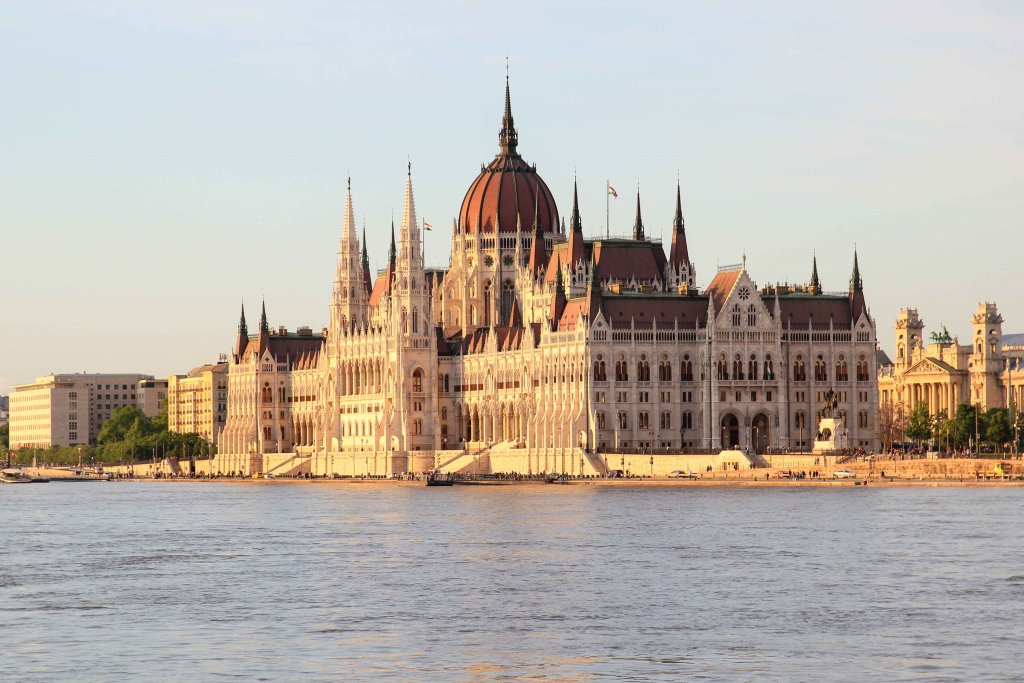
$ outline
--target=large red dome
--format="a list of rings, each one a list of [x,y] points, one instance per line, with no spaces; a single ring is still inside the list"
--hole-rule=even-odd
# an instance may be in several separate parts
[[[495,233],[500,225],[501,232],[515,232],[518,228],[531,233],[534,228],[534,215],[538,214],[541,230],[545,233],[559,232],[559,221],[556,203],[547,185],[537,173],[535,167],[525,162],[517,152],[518,136],[513,124],[508,87],[506,83],[505,111],[499,136],[499,152],[493,161],[483,169],[467,191],[459,213],[459,230],[464,233]]]

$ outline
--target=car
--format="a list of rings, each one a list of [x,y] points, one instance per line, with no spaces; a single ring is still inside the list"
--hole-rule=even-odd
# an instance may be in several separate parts
[[[692,479],[696,477],[692,472],[688,472],[680,470],[674,470],[668,474],[668,477],[673,478],[688,478]]]
[[[265,479],[273,479],[277,476],[273,473],[265,473],[264,476]]]
[[[833,478],[837,479],[854,478],[857,476],[854,472],[847,470],[838,470],[833,473]]]

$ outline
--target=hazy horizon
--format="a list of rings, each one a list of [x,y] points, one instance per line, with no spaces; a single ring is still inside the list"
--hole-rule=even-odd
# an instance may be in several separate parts
[[[348,175],[360,231],[365,220],[372,269],[384,263],[392,215],[400,222],[406,162],[411,158],[418,213],[435,227],[425,238],[428,265],[448,265],[451,222],[471,181],[496,152],[508,55],[519,150],[551,187],[562,216],[570,209],[573,177],[578,177],[585,236],[604,235],[606,178],[619,190],[611,205],[612,233],[625,234],[631,227],[638,184],[648,235],[668,238],[679,177],[690,249],[703,288],[720,264],[746,261],[757,284],[807,281],[814,253],[825,290],[846,290],[856,244],[868,302],[883,348],[892,351],[892,323],[901,307],[917,307],[930,332],[942,327],[965,339],[978,301],[997,301],[1006,333],[1024,332],[1024,305],[1019,296],[1024,210],[1024,93],[1024,7],[1011,2],[863,4],[839,7],[804,1],[763,5],[519,3],[449,2],[432,5],[239,2],[181,2],[165,5],[103,1],[82,3],[43,2],[0,6],[0,55],[9,66],[2,79],[7,106],[0,110],[2,265],[7,293],[0,331],[0,392],[51,372],[142,372],[160,377],[181,374],[230,350],[242,300],[253,328],[264,297],[271,326],[326,326]]]

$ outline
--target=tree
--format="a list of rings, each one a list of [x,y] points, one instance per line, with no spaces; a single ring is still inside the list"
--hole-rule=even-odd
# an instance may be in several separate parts
[[[878,435],[882,443],[883,451],[890,451],[894,442],[902,441],[903,432],[906,421],[906,412],[903,404],[887,401],[879,405],[879,420]]]
[[[951,422],[947,415],[945,410],[940,410],[935,416],[933,420],[933,435],[937,443],[938,450],[947,450],[950,440],[951,426]]]
[[[992,408],[986,412],[985,419],[985,430],[982,437],[988,442],[999,448],[1011,441],[1013,437],[1013,433],[1009,415],[1007,410],[1002,408]]]
[[[140,425],[137,429],[148,433],[150,425],[148,419],[141,410],[133,406],[123,406],[114,410],[109,419],[103,423],[97,438],[99,443],[110,443],[123,441],[130,430],[138,421]]]
[[[0,425],[0,444],[4,449],[9,448],[9,423],[4,423],[6,424]]]
[[[979,432],[984,434],[984,421],[975,405],[967,404],[959,404],[951,425],[951,435],[956,448],[965,448],[975,440],[976,425]]]
[[[917,442],[922,442],[930,438],[932,432],[931,425],[931,419],[928,412],[928,405],[922,402],[916,405],[912,411],[907,421],[906,430],[907,437]]]

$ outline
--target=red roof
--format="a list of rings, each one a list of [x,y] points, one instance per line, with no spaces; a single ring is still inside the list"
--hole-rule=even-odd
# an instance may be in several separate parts
[[[719,271],[706,289],[706,293],[713,298],[716,313],[720,312],[725,302],[739,278],[742,271],[740,270]]]
[[[544,233],[558,232],[559,219],[556,204],[549,188],[533,167],[518,157],[498,155],[480,174],[471,185],[464,198],[459,214],[459,230],[464,233],[475,233],[478,225],[483,233],[493,233],[499,222],[502,232],[514,232],[521,227],[523,231],[533,231],[535,202],[539,201],[539,216],[541,228]]]

